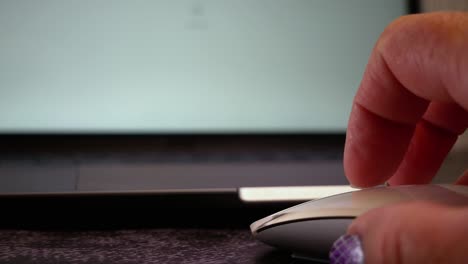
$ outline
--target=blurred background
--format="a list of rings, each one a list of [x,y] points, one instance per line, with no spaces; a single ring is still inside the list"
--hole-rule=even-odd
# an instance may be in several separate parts
[[[249,2],[201,0],[163,1],[100,1],[17,0],[0,2],[0,134],[133,134],[137,135],[172,134],[271,134],[344,135],[353,97],[359,84],[371,50],[381,31],[394,19],[409,12],[409,3],[417,2],[404,0],[302,1],[258,0]],[[447,183],[460,175],[468,164],[468,140],[465,132],[454,147],[434,181]],[[419,13],[443,10],[467,10],[468,1],[447,1],[421,0]]]
[[[369,54],[382,29],[391,21],[407,11],[407,0],[361,0],[297,1],[257,0],[253,2],[198,0],[162,1],[41,1],[18,0],[14,1],[2,1],[0,7],[1,56],[0,87],[0,133],[110,133],[114,134],[195,133],[344,133],[353,96],[358,86]]]
[[[352,102],[373,47],[380,34],[391,21],[414,10],[413,0],[326,0],[257,0],[253,1],[207,0],[152,1],[148,0],[86,0],[74,1],[52,0],[1,0],[0,8],[0,134],[17,137],[0,137],[0,174],[8,175],[0,179],[0,190],[17,193],[24,191],[109,191],[134,190],[227,188],[232,192],[244,186],[347,185],[342,163],[343,143]],[[50,135],[47,141],[35,135]]]

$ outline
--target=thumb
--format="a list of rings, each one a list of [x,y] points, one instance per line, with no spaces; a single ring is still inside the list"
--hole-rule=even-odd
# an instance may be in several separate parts
[[[336,241],[330,253],[331,263],[399,263],[403,264],[410,263],[466,263],[468,256],[468,207],[456,206],[451,206],[419,201],[407,203],[396,204],[371,210],[358,217],[350,226],[347,234]]]

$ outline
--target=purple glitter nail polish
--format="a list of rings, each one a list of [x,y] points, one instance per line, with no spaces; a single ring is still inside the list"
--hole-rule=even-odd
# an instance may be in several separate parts
[[[329,255],[330,261],[331,264],[364,264],[364,256],[360,240],[358,236],[354,235],[343,235],[335,241],[331,248]]]

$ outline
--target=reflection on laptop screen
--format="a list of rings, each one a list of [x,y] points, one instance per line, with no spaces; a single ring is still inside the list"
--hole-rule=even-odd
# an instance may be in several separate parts
[[[358,86],[369,55],[377,38],[388,23],[407,12],[406,0],[386,0],[258,0],[248,1],[220,0],[148,1],[92,0],[72,1],[46,0],[2,0],[0,6],[0,133],[70,133],[89,132],[93,133],[232,132],[344,132],[353,96]]]

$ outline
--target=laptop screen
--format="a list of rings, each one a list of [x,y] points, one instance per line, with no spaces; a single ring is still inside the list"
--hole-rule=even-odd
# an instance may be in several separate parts
[[[99,1],[89,0],[1,0],[0,6],[0,133],[193,133],[202,132],[217,133],[258,132],[268,133],[291,132],[344,132],[353,97],[358,86],[372,47],[385,26],[394,19],[407,13],[407,1],[397,0],[253,0],[249,1],[217,0],[144,1],[104,0]]]

